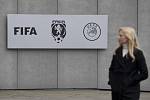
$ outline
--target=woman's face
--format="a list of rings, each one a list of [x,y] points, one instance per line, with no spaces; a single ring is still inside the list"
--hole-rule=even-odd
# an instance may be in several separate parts
[[[129,43],[128,42],[128,38],[121,32],[119,32],[118,37],[118,41],[120,45],[125,44]]]

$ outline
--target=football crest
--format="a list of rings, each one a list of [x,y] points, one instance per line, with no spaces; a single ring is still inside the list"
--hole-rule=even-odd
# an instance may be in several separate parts
[[[51,27],[52,29],[52,35],[54,38],[54,39],[57,43],[61,43],[65,37],[66,35],[66,28],[65,21],[63,20],[53,20],[52,23]]]
[[[98,39],[100,37],[101,33],[101,29],[99,25],[95,23],[91,22],[92,23],[89,23],[84,27],[83,32],[85,38],[90,41],[94,41]]]

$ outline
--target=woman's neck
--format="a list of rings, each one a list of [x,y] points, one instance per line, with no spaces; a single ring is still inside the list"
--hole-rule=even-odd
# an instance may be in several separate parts
[[[128,52],[128,45],[127,44],[123,44],[122,47],[123,48],[122,51],[122,56],[124,57]]]
[[[128,45],[126,44],[124,44],[122,45],[123,49],[128,49]]]

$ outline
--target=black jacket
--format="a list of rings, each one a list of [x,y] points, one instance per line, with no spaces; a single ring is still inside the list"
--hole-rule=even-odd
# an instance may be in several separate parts
[[[145,58],[142,51],[136,48],[134,50],[135,61],[133,61],[133,60],[129,55],[128,53],[127,56],[123,57],[122,56],[122,47],[120,47],[115,51],[115,55],[114,53],[111,64],[109,70],[109,83],[107,84],[111,85],[112,88],[118,88],[118,86],[122,86],[121,85],[126,87],[131,86],[133,86],[139,83],[139,82],[148,78],[148,71],[146,63]]]

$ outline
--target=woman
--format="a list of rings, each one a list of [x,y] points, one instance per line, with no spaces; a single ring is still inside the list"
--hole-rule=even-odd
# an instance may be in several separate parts
[[[145,58],[142,51],[137,47],[139,46],[138,44],[137,37],[134,29],[130,27],[121,27],[119,30],[118,38],[119,46],[115,51],[113,57],[109,70],[109,80],[108,84],[111,86],[112,96],[112,100],[139,100],[140,92],[140,82],[148,78],[148,72],[146,63]]]

